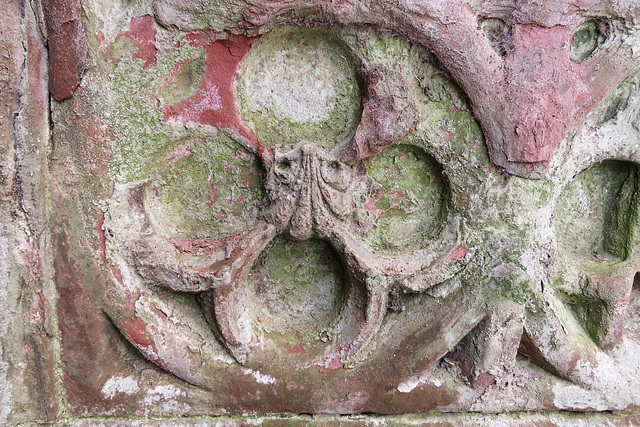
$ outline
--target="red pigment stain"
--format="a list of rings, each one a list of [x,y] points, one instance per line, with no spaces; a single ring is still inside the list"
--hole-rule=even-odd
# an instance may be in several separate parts
[[[111,268],[117,279],[119,283],[123,283],[123,276],[122,272],[118,266],[111,266]]]
[[[176,112],[173,106],[168,105],[164,105],[163,109],[164,117],[165,121],[166,121],[176,114]]]
[[[191,253],[195,250],[200,249],[209,249],[217,247],[223,244],[221,241],[216,241],[209,239],[191,239],[176,237],[172,237],[168,239],[173,246],[181,252],[186,253]]]
[[[295,347],[292,348],[287,350],[287,353],[290,354],[300,353],[301,354],[306,354],[306,351],[305,351],[302,343],[301,343]]]
[[[376,207],[375,202],[379,196],[377,197],[376,198],[374,194],[374,198],[371,198],[366,201],[363,206],[365,212],[372,212],[374,215],[379,216],[384,215],[385,211]]]
[[[195,251],[201,251],[202,254],[209,255],[215,251],[218,251],[224,249],[228,258],[238,244],[243,238],[242,234],[236,234],[220,240],[206,239],[193,239],[174,237],[168,239],[175,248],[181,252],[186,253],[192,253]]]
[[[578,67],[570,62],[568,52],[573,30],[563,26],[543,28],[532,25],[520,25],[515,27],[512,40],[515,52],[507,57],[506,64],[507,75],[516,76],[507,82],[508,97],[506,101],[509,105],[516,106],[512,112],[508,112],[504,119],[513,121],[508,125],[516,130],[512,141],[507,142],[506,153],[509,161],[532,163],[549,161],[557,145],[564,137],[568,128],[579,114],[575,106],[583,103],[580,99],[580,85],[574,83],[580,81]]]
[[[185,40],[193,47],[203,47],[212,43],[218,40],[218,36],[212,31],[208,29],[193,31],[185,35]]]
[[[101,254],[103,261],[106,261],[106,237],[105,232],[103,228],[105,217],[104,213],[99,216],[96,228],[96,232],[100,240],[100,244],[99,245]]]
[[[105,37],[102,32],[98,31],[95,35],[98,42],[102,47],[104,45],[106,41]]]
[[[143,69],[147,71],[155,62],[155,57],[157,50],[155,44],[156,29],[153,27],[154,19],[151,15],[145,15],[140,17],[133,17],[130,22],[129,31],[119,33],[114,42],[114,43],[123,37],[129,38],[137,49],[136,53],[132,55],[132,59],[139,59],[144,61]],[[107,49],[107,55],[111,57],[112,46]]]
[[[328,366],[328,369],[331,370],[335,370],[343,367],[340,356],[335,356],[332,360]]]
[[[395,197],[399,199],[405,198],[406,194],[403,190],[397,189],[390,193]]]
[[[219,200],[219,191],[217,187],[217,184],[212,184],[209,190],[209,200],[204,204],[208,207],[210,207],[214,204]]]
[[[468,252],[468,250],[465,246],[459,245],[461,246],[456,246],[449,255],[448,258],[451,261],[459,260],[464,258]]]
[[[245,194],[242,194],[236,199],[235,204],[241,206],[245,206],[246,204],[246,198]]]
[[[76,0],[44,0],[43,4],[44,8],[44,18],[47,30],[49,61],[49,90],[54,98],[59,102],[72,97],[78,86],[83,73],[89,68],[88,51],[86,40],[86,30],[80,6]],[[39,52],[38,49],[29,49],[29,55]]]
[[[439,129],[443,134],[443,139],[447,142],[449,142],[453,137],[454,136],[452,132],[446,130],[440,127]]]
[[[341,361],[341,356],[336,354],[327,366],[328,367],[320,369],[321,374],[322,373],[328,373],[334,371],[343,367],[343,363]]]
[[[203,48],[206,53],[205,75],[198,88],[192,96],[174,105],[164,107],[165,120],[170,122],[203,124],[237,131],[239,135],[252,143],[255,147],[259,148],[256,136],[250,131],[239,115],[233,91],[235,79],[240,61],[248,51],[255,38],[251,38],[239,35],[231,35],[227,40],[218,40],[216,35],[209,30],[191,32],[184,37],[192,47]],[[182,66],[177,66],[167,82],[171,81],[176,79]]]
[[[387,209],[381,209],[376,206],[376,204],[383,195],[383,191],[377,189],[373,196],[366,201],[363,205],[364,212],[372,212],[375,216],[379,217],[385,215],[390,211],[396,209],[402,211],[403,213],[394,214],[393,216],[402,216],[406,214],[404,210],[399,203],[395,203]],[[396,189],[392,192],[387,194],[390,198],[393,197],[399,200],[405,199],[406,193],[402,190]]]
[[[370,199],[366,201],[363,206],[365,212],[373,212],[376,216],[380,216],[384,214],[386,210],[381,209],[376,206],[376,202],[382,197],[383,193],[379,188]]]
[[[121,326],[122,330],[130,339],[136,346],[141,347],[150,347],[156,353],[155,343],[145,335],[146,325],[142,319],[136,318],[135,320],[125,319],[121,322]]]

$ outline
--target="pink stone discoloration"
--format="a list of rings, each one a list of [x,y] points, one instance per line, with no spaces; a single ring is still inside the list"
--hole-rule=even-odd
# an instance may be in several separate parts
[[[137,317],[133,319],[123,319],[120,324],[121,331],[128,336],[131,341],[135,343],[138,348],[143,348],[148,349],[147,356],[153,359],[153,354],[157,354],[157,349],[154,341],[147,337],[146,332],[147,326],[141,318]]]
[[[154,18],[148,15],[137,17],[133,17],[130,23],[129,30],[125,32],[121,32],[115,39],[116,43],[120,39],[124,37],[128,38],[136,48],[136,52],[132,56],[133,59],[139,59],[144,61],[143,69],[147,70],[152,67],[155,62],[155,57],[157,50],[155,44],[156,31],[154,27]]]
[[[504,128],[515,130],[505,147],[507,160],[511,162],[528,163],[549,162],[558,144],[564,137],[570,125],[575,122],[576,103],[579,92],[579,86],[574,64],[569,60],[569,48],[573,30],[566,27],[545,28],[532,25],[519,25],[514,28],[513,41],[513,53],[507,56],[505,63],[506,70],[504,79],[506,104],[503,105],[506,121]]]
[[[295,353],[301,354],[301,355],[306,353],[306,351],[304,349],[304,345],[305,344],[301,343],[296,346],[292,348],[287,350],[287,353],[290,354],[297,354]]]
[[[468,252],[468,248],[464,246],[456,246],[451,252],[448,257],[448,259],[452,261],[462,259],[466,256]]]
[[[410,91],[410,85],[399,71],[377,66],[365,71],[368,76],[367,89],[367,101],[364,106],[360,123],[356,130],[353,140],[341,159],[347,161],[357,158],[361,159],[372,156],[408,134],[419,117],[419,111],[415,105],[407,99],[395,96],[394,89],[400,86],[402,91]]]
[[[77,0],[45,0],[43,3],[45,11],[45,20],[48,34],[49,60],[49,89],[53,97],[58,101],[62,101],[71,97],[79,85],[80,79],[89,66],[88,57],[88,48],[85,29],[80,7]]]
[[[185,37],[192,47],[204,48],[206,55],[206,61],[204,77],[195,93],[187,99],[171,106],[165,106],[165,120],[180,123],[195,123],[234,130],[243,138],[257,146],[257,139],[248,128],[239,115],[234,93],[235,78],[238,70],[238,65],[249,49],[254,39],[245,36],[233,35],[225,40],[219,40],[217,36],[208,30],[191,32]]]

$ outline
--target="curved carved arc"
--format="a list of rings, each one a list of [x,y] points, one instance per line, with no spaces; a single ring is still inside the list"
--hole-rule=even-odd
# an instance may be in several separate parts
[[[430,248],[415,251],[400,257],[386,259],[387,274],[394,278],[395,285],[405,292],[421,292],[449,279],[463,269],[476,252],[476,248],[467,248],[463,243],[463,220],[459,216],[449,217],[442,230],[435,239],[443,249],[437,250]]]
[[[545,369],[566,379],[587,388],[606,387],[605,378],[615,379],[618,374],[614,360],[604,351],[612,348],[621,342],[624,316],[639,263],[632,261],[623,261],[602,272],[582,271],[571,265],[569,274],[562,277],[571,283],[572,290],[567,287],[559,287],[565,292],[578,295],[582,299],[594,299],[588,304],[601,304],[601,309],[606,313],[596,326],[602,336],[597,341],[592,334],[565,301],[560,300],[553,291],[546,287],[534,298],[542,301],[536,305],[536,310],[528,310],[524,329],[527,335],[521,346],[521,351]]]
[[[404,255],[395,255],[391,253],[377,253],[358,241],[340,224],[355,208],[352,196],[348,191],[358,177],[350,165],[344,163],[333,153],[327,154],[320,148],[303,143],[285,154],[276,154],[276,162],[286,162],[286,167],[278,169],[275,164],[268,169],[266,186],[271,204],[265,212],[265,220],[275,224],[279,232],[286,232],[294,238],[303,240],[313,235],[329,241],[344,259],[357,258],[353,271],[371,268],[386,276],[391,276],[394,286],[408,292],[420,292],[451,277],[462,268],[471,257],[473,251],[461,244],[462,238],[463,220],[458,216],[450,215],[438,234],[432,237],[433,243],[428,248],[415,250]]]
[[[329,242],[340,255],[345,263],[354,291],[356,287],[362,291],[365,299],[364,310],[364,317],[354,337],[338,351],[343,363],[352,362],[377,333],[386,313],[389,289],[389,282],[379,269],[375,255],[360,243],[349,233],[340,226],[334,226],[330,233],[325,236]]]
[[[624,330],[624,323],[626,311],[634,284],[635,277],[640,268],[640,255],[637,248],[631,250],[628,258],[621,261],[587,261],[577,262],[572,258],[563,256],[565,270],[556,276],[562,279],[557,289],[567,295],[566,300],[561,302],[566,306],[571,304],[571,299],[575,297],[578,301],[579,309],[586,310],[582,313],[588,318],[581,320],[588,323],[583,326],[589,333],[598,346],[605,350],[611,350],[622,342]]]
[[[411,292],[419,292],[444,281],[460,270],[465,263],[465,259],[451,256],[460,243],[460,224],[457,218],[447,223],[437,238],[456,243],[439,254],[428,249],[419,251],[400,257],[387,256],[375,253],[357,240],[342,225],[338,224],[329,210],[334,213],[347,208],[339,206],[348,202],[339,197],[336,210],[336,195],[341,196],[345,194],[335,190],[332,180],[327,180],[327,174],[321,166],[311,169],[312,204],[317,210],[314,220],[322,222],[314,224],[319,237],[327,239],[341,256],[347,267],[352,284],[363,290],[366,298],[364,320],[360,326],[356,335],[340,352],[342,362],[352,362],[378,332],[387,309],[388,295],[393,288],[399,288]],[[339,181],[352,181],[349,179],[341,179]]]
[[[200,298],[208,321],[219,332],[226,347],[239,362],[244,363],[254,337],[250,305],[246,293],[246,278],[255,260],[277,233],[277,226],[263,221],[251,232],[216,241],[175,238],[167,238],[159,233],[145,200],[145,190],[150,181],[142,181],[119,188],[114,197],[123,206],[111,208],[111,222],[119,223],[120,239],[133,257],[133,264],[141,276],[153,283],[178,292],[205,293]],[[388,293],[393,287],[412,292],[421,291],[450,277],[462,267],[464,260],[451,256],[457,245],[440,253],[421,251],[398,259],[376,254],[359,242],[337,222],[329,211],[333,193],[327,188],[322,189],[322,172],[316,163],[300,169],[309,175],[307,193],[298,194],[297,199],[307,203],[306,209],[297,206],[296,212],[307,211],[302,221],[294,222],[295,216],[291,219],[290,232],[302,228],[307,232],[292,233],[293,237],[311,233],[328,240],[341,256],[346,264],[352,284],[365,295],[364,318],[355,335],[340,351],[344,362],[352,360],[370,341],[377,332],[386,312]],[[454,238],[441,231],[440,237],[459,244],[459,222],[444,228],[453,228]],[[318,163],[314,155],[306,155],[302,161]]]
[[[615,15],[624,20],[635,22],[639,7],[630,3],[614,5],[609,2],[597,1],[583,7],[560,7],[552,10],[545,2],[543,6],[486,2],[480,7],[477,1],[465,0],[412,2],[362,1],[294,0],[279,2],[268,0],[235,0],[228,7],[243,11],[243,22],[226,22],[230,27],[253,28],[254,33],[269,25],[302,22],[310,15],[343,24],[371,24],[394,30],[433,52],[471,100],[475,114],[482,126],[492,161],[509,173],[531,178],[541,178],[545,173],[556,147],[571,127],[614,90],[626,76],[640,68],[640,62],[635,60],[633,42],[625,41],[637,34],[622,37],[601,49],[599,58],[579,64],[570,63],[568,56],[570,43],[577,25],[587,19]],[[513,27],[511,45],[504,58],[497,53],[478,25],[478,18],[483,12],[485,17],[503,17]],[[179,15],[172,11],[175,7],[166,0],[156,0],[155,5],[159,19],[166,24],[189,27],[189,19],[175,18],[188,13],[202,13],[200,2],[182,4]],[[361,144],[354,149],[366,148]]]
[[[568,260],[568,271],[560,276],[565,284],[557,288],[566,295],[576,295],[582,303],[589,305],[588,310],[601,310],[602,316],[591,328],[580,320],[566,300],[562,300],[551,290],[546,287],[533,298],[538,301],[534,309],[528,309],[524,328],[526,336],[521,345],[521,352],[545,369],[570,381],[588,388],[603,386],[603,370],[616,370],[615,365],[610,357],[603,350],[609,350],[621,343],[622,338],[624,317],[638,267],[638,263],[632,260],[620,262],[599,271],[586,271],[586,264],[574,264]],[[613,379],[617,373],[612,371],[607,375]],[[538,289],[534,286],[530,289]]]
[[[232,263],[231,269],[234,273],[229,282],[217,287],[211,292],[201,295],[200,299],[203,303],[205,314],[211,324],[215,324],[223,338],[223,342],[230,352],[241,364],[245,363],[247,355],[250,351],[249,346],[254,338],[252,323],[250,304],[247,298],[246,289],[247,278],[254,262],[276,235],[275,226],[263,222],[252,232],[247,235],[244,239],[246,243]],[[211,316],[211,308],[215,316]]]
[[[150,361],[190,383],[205,388],[211,388],[207,372],[231,374],[231,358],[215,338],[200,310],[183,298],[165,298],[168,291],[158,287],[150,287],[144,282],[150,279],[156,284],[157,277],[143,277],[131,261],[131,244],[140,249],[139,243],[129,240],[137,236],[145,236],[151,239],[144,248],[152,251],[154,242],[163,243],[152,232],[141,202],[146,180],[123,185],[117,185],[104,223],[107,239],[106,243],[107,255],[110,262],[105,267],[111,277],[110,286],[105,290],[102,309],[129,342]],[[182,289],[181,281],[172,282],[180,274],[174,271],[159,273],[168,275],[168,285],[178,284],[178,288]],[[159,251],[158,256],[164,255]]]
[[[394,289],[401,289],[406,292],[419,292],[450,278],[464,266],[467,249],[460,255],[461,226],[458,218],[451,219],[436,238],[443,250],[435,253],[432,249],[419,250],[407,255],[394,257],[388,254],[377,254],[358,240],[341,225],[339,219],[353,210],[353,203],[347,190],[353,183],[353,172],[350,166],[343,163],[335,156],[309,144],[301,143],[298,147],[284,154],[275,156],[275,162],[286,163],[279,168],[277,164],[268,169],[266,186],[272,204],[265,213],[265,219],[276,224],[279,231],[301,240],[314,236],[327,240],[340,255],[346,267],[351,285],[352,299],[363,299],[364,318],[359,325],[354,337],[341,344],[340,354],[342,363],[352,361],[377,333],[387,309],[388,293]],[[343,310],[354,308],[345,305]]]
[[[537,308],[535,313],[529,311],[524,328],[529,340],[525,344],[533,347],[538,354],[526,354],[538,363],[547,366],[558,375],[570,381],[588,388],[598,385],[598,381],[595,377],[596,371],[604,359],[611,359],[603,352],[599,348],[578,322],[572,312],[555,297],[546,292],[543,297],[544,305]],[[543,360],[535,360],[540,356]]]
[[[252,232],[230,236],[219,240],[209,239],[189,239],[165,236],[158,232],[159,227],[152,221],[153,215],[147,210],[151,208],[145,202],[146,185],[150,185],[149,179],[124,185],[117,186],[111,205],[107,226],[120,230],[118,239],[131,253],[135,267],[142,277],[171,290],[192,293],[207,291],[227,284],[236,279],[241,272],[245,256],[244,248],[251,247],[258,241],[274,234],[273,226],[260,222]]]
[[[389,292],[395,289],[400,289],[406,292],[419,292],[441,283],[454,275],[462,269],[466,263],[466,259],[451,257],[458,245],[438,253],[423,251],[397,258],[377,254],[359,242],[345,229],[340,225],[335,225],[325,237],[343,258],[353,284],[365,290],[366,299],[364,320],[354,338],[340,352],[342,362],[349,362],[355,359],[378,332],[387,310],[388,296]],[[459,230],[455,229],[456,236],[459,236]]]
[[[583,118],[585,114],[599,104],[629,75],[640,67],[639,61],[634,61],[632,43],[617,37],[582,64],[573,64],[569,59],[569,46],[577,25],[589,16],[598,18],[603,16],[601,11],[615,8],[606,2],[596,2],[583,9],[562,8],[561,21],[549,26],[550,13],[546,4],[542,7],[513,6],[514,12],[508,15],[507,23],[513,27],[510,48],[504,58],[497,54],[477,25],[478,15],[469,5],[469,1],[453,1],[445,7],[433,3],[407,10],[398,5],[387,5],[388,25],[433,52],[468,96],[485,135],[491,160],[511,174],[532,178],[540,178],[544,175],[557,146],[573,125]],[[617,12],[633,21],[638,11],[637,7],[629,6],[626,10],[619,8]],[[492,6],[485,16],[491,17],[501,13],[498,6]]]
[[[589,273],[585,281],[587,286],[583,290],[582,295],[592,298],[603,306],[600,309],[602,313],[599,324],[593,326],[598,329],[598,336],[594,338],[603,349],[608,350],[621,343],[624,331],[624,323],[626,311],[634,284],[634,278],[640,267],[639,262],[631,263],[625,262],[624,264],[604,273]]]
[[[163,299],[155,292],[142,287],[134,289],[130,282],[125,286],[118,282],[119,290],[112,290],[105,300],[102,308],[110,320],[127,339],[146,359],[191,384],[207,389],[215,388],[220,392],[220,387],[227,388],[224,384],[210,384],[209,375],[232,375],[233,360],[215,338],[204,319],[200,322],[194,323],[193,318],[198,313],[191,313],[188,307],[177,305],[160,310],[164,303]],[[181,311],[187,312],[193,317],[185,318],[176,318],[174,314]],[[117,283],[119,278],[113,277],[112,283]]]
[[[636,236],[640,223],[638,216],[638,192],[639,186],[637,168],[633,168],[620,189],[616,190],[616,213],[602,218],[614,231],[614,235],[624,236],[625,241],[613,241],[615,258],[603,258],[565,253],[561,252],[550,272],[550,276],[554,278],[554,286],[559,295],[542,294],[546,304],[540,308],[546,319],[539,312],[528,315],[528,325],[525,329],[540,356],[563,377],[587,387],[593,387],[602,383],[602,378],[595,379],[602,360],[609,361],[609,357],[603,350],[611,350],[623,342],[624,321],[636,274],[640,268],[640,241]],[[559,191],[567,185],[572,174],[558,175],[561,184]],[[597,158],[603,156],[603,160],[613,157],[624,157],[611,153],[593,153]],[[545,332],[545,328],[560,331],[552,337]],[[576,168],[576,162],[569,162],[569,167]],[[593,164],[583,165],[585,170]],[[590,366],[591,370],[583,368]]]
[[[118,229],[123,231],[117,237],[131,253],[136,270],[144,278],[155,284],[179,292],[198,293],[211,291],[200,298],[211,313],[205,313],[210,323],[216,326],[230,352],[239,362],[244,363],[253,334],[245,290],[246,278],[255,260],[276,235],[276,226],[261,221],[251,232],[219,240],[201,240],[178,238],[167,238],[159,234],[151,219],[144,196],[149,181],[145,180],[120,187],[114,195],[114,199],[123,202],[126,210],[112,206],[110,222],[119,222]]]
[[[249,253],[242,261],[243,263],[235,280],[202,295],[201,299],[208,321],[212,324],[216,325],[226,346],[239,363],[244,364],[250,351],[250,346],[255,337],[251,315],[252,311],[247,295],[246,284],[247,276],[255,260],[275,235],[275,226],[270,226],[268,235],[259,235]],[[355,240],[345,244],[338,244],[334,238],[328,240],[341,255],[346,263],[352,286],[364,289],[366,298],[363,323],[359,325],[357,334],[340,350],[341,360],[344,363],[351,361],[366,345],[377,332],[386,312],[388,296],[387,279],[368,266],[368,262],[361,257],[362,253],[356,249],[353,251],[349,248],[356,248]]]

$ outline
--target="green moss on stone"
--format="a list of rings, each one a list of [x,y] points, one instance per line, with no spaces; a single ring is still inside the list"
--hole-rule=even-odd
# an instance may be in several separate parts
[[[151,160],[156,152],[168,144],[183,130],[164,121],[163,103],[176,101],[189,95],[195,89],[186,84],[190,81],[196,83],[200,76],[204,58],[204,50],[193,48],[184,41],[184,33],[156,26],[159,49],[154,62],[149,69],[144,69],[145,61],[131,58],[136,50],[127,37],[121,37],[111,45],[110,55],[99,56],[95,58],[96,66],[86,74],[83,80],[83,91],[78,92],[77,97],[82,101],[81,109],[96,112],[109,126],[111,153],[108,172],[118,181],[124,182],[144,178],[146,166]],[[172,74],[178,63],[186,63],[181,72],[174,81]],[[173,46],[167,49],[161,49],[165,45]]]
[[[609,25],[593,20],[586,22],[579,27],[578,28],[571,42],[570,57],[571,61],[578,64],[582,62],[592,54],[606,40],[606,36],[599,31],[599,25]]]
[[[259,259],[249,275],[248,285],[255,300],[257,326],[267,333],[279,334],[283,340],[288,336],[295,341],[308,343],[321,339],[323,332],[329,329],[338,316],[345,298],[345,272],[340,259],[329,244],[323,241],[311,240],[299,242],[279,238]]]
[[[149,197],[156,197],[163,211],[158,215],[170,234],[179,234],[193,238],[207,238],[246,230],[256,223],[264,196],[261,167],[258,158],[229,137],[221,133],[216,138],[209,136],[205,141],[197,140],[186,148],[187,154],[177,160],[162,158],[150,173],[157,180],[155,185],[149,187]]]
[[[606,327],[610,322],[610,318],[611,314],[608,309],[605,303],[600,299],[580,294],[570,294],[559,293],[558,295],[564,303],[570,306],[584,328],[589,335],[598,345],[602,345],[607,333]]]
[[[626,258],[631,240],[633,227],[637,217],[638,201],[636,194],[638,186],[637,169],[633,164],[616,161],[605,161],[592,167],[578,175],[564,190],[558,203],[555,220],[561,246],[569,253],[584,260],[605,261],[612,256],[619,260]]]
[[[443,218],[447,187],[438,164],[418,147],[398,144],[367,160],[366,166],[368,175],[379,185],[378,189],[363,201],[359,209],[373,224],[374,228],[367,241],[374,247],[382,249],[395,249],[410,246],[424,246],[426,239],[440,224]]]
[[[199,86],[205,71],[205,62],[206,58],[203,50],[199,49],[200,55],[195,58],[186,61],[173,81],[167,84],[160,92],[160,96],[166,104],[174,105],[184,100],[193,95]]]

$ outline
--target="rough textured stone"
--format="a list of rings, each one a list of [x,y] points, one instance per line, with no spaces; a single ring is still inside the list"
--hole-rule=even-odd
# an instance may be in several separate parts
[[[637,33],[638,5],[622,2],[587,2],[575,4],[559,0],[551,3],[489,2],[464,1],[442,2],[370,2],[365,5],[358,1],[239,1],[217,6],[203,6],[197,2],[181,2],[178,6],[167,0],[157,0],[155,8],[161,22],[187,29],[196,27],[207,20],[213,28],[249,28],[259,31],[284,22],[306,23],[315,21],[351,24],[374,24],[397,32],[432,51],[469,97],[476,116],[482,126],[492,161],[508,173],[537,179],[545,174],[554,150],[570,129],[606,97],[630,74],[638,70],[637,51]],[[570,61],[570,50],[576,48],[573,37],[589,19],[596,21],[597,32],[604,38],[578,65]],[[487,19],[500,21],[502,30],[495,32],[480,24]],[[231,19],[233,9],[244,11],[244,21],[238,22]],[[375,137],[384,139],[384,133]]]
[[[326,424],[577,425],[583,422],[633,424],[640,399],[640,323],[638,208],[640,188],[638,36],[638,7],[614,2],[523,4],[512,2],[378,2],[334,1],[112,2],[85,0],[77,2],[11,2],[1,22],[0,66],[2,156],[0,242],[0,303],[3,307],[0,421],[9,424],[49,421],[72,425],[237,424]],[[358,413],[417,415],[337,417]],[[555,411],[586,412],[577,417]]]
[[[86,39],[85,26],[81,14],[80,6],[77,0],[43,0],[44,18],[46,24],[47,44],[49,56],[49,89],[55,100],[60,101],[70,98],[78,87],[82,75],[88,67],[88,48]]]
[[[39,36],[37,21],[32,8],[24,1],[7,1],[0,17],[0,170],[0,304],[2,312],[0,323],[1,350],[0,355],[0,424],[14,424],[36,420],[43,421],[55,419],[58,415],[60,382],[57,362],[60,352],[55,314],[56,294],[51,272],[52,256],[48,228],[48,183],[47,160],[49,152],[49,135],[46,49]]]

